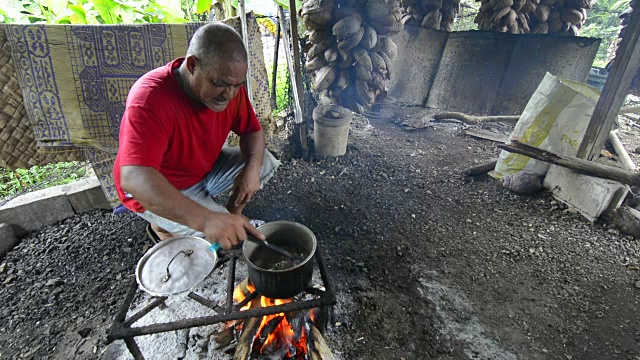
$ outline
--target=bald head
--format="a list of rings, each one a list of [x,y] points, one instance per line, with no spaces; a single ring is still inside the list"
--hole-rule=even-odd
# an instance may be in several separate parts
[[[210,67],[220,61],[231,62],[238,62],[247,63],[247,53],[242,38],[232,27],[221,23],[210,23],[201,27],[196,31],[191,40],[187,52],[187,56],[195,56],[203,67]]]

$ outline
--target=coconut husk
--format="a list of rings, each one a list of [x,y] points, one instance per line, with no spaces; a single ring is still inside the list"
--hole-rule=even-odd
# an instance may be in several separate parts
[[[334,81],[336,77],[337,73],[337,68],[329,66],[325,66],[319,70],[316,74],[314,84],[314,88],[317,92],[321,92],[329,88]]]
[[[364,28],[363,37],[360,43],[359,44],[362,48],[367,49],[371,49],[376,45],[377,41],[377,34],[376,30],[372,27],[368,25],[364,25],[363,28]]]
[[[361,30],[362,21],[354,16],[346,16],[334,24],[332,28],[332,32],[339,42],[353,36]]]
[[[367,50],[358,47],[353,49],[352,53],[353,53],[354,58],[358,64],[362,65],[368,72],[372,72],[372,62],[367,51]]]
[[[339,41],[338,45],[338,49],[345,52],[348,52],[355,47],[360,43],[364,35],[364,28],[361,27],[359,31],[355,34],[341,41]]]

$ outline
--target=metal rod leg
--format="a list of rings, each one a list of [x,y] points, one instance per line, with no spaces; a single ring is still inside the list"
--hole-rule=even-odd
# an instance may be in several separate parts
[[[123,339],[129,351],[133,356],[135,360],[143,360],[145,359],[138,346],[134,338],[135,337],[127,337]]]

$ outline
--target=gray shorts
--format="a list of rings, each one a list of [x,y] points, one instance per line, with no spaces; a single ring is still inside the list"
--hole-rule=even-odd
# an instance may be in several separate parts
[[[223,205],[216,203],[212,197],[226,191],[230,191],[233,185],[234,178],[244,167],[244,160],[241,152],[238,147],[228,147],[223,148],[213,168],[202,181],[180,192],[202,205],[215,212],[229,213]],[[204,237],[204,233],[195,230],[186,226],[164,218],[147,210],[142,213],[137,213],[137,215],[146,220],[177,236],[189,236]],[[281,163],[271,153],[265,150],[264,158],[262,164],[260,175],[261,188],[273,175]]]

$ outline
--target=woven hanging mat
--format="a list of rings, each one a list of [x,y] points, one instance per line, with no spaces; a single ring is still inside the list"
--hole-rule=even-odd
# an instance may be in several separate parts
[[[64,151],[60,150],[44,152],[39,152],[36,147],[36,143],[30,122],[25,111],[22,94],[16,75],[4,29],[0,26],[0,167],[7,168],[14,170],[18,168],[28,168],[35,165],[44,165],[52,163],[83,160],[83,155],[81,151],[75,150]]]

